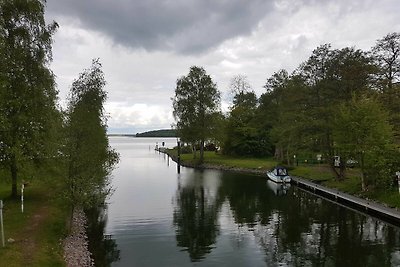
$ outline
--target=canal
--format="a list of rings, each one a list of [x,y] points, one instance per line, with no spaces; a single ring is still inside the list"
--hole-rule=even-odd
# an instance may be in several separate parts
[[[293,186],[282,188],[263,177],[211,170],[201,171],[183,167],[178,175],[176,164],[165,155],[153,151],[157,141],[160,146],[164,141],[167,147],[174,147],[177,139],[110,137],[110,143],[120,153],[121,161],[113,173],[113,186],[115,191],[109,200],[108,208],[102,212],[103,224],[106,239],[100,254],[105,258],[104,263],[97,266],[354,266],[400,266],[400,229],[391,225],[324,200]]]

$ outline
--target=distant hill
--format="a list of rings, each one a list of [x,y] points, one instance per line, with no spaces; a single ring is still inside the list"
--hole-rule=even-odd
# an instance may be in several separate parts
[[[150,131],[142,133],[138,133],[137,132],[136,137],[177,137],[177,135],[176,130],[170,129],[164,129],[162,130],[158,130]]]

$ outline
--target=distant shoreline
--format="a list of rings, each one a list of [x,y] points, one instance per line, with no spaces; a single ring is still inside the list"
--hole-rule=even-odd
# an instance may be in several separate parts
[[[109,134],[106,136],[111,137],[122,137],[139,138],[175,138],[177,137],[165,136],[137,136],[134,134]]]
[[[107,134],[107,136],[111,137],[109,136],[122,137],[136,137],[136,135],[134,134]]]
[[[177,133],[176,130],[170,129],[160,129],[162,130],[157,130],[149,131],[141,133],[131,134],[108,134],[108,136],[114,136],[133,137],[152,137],[169,138],[167,137],[175,138],[177,137]]]

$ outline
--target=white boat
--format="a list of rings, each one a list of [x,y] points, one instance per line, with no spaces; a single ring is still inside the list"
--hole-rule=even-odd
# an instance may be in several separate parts
[[[277,166],[272,170],[267,172],[267,175],[269,179],[277,183],[289,183],[291,182],[291,178],[288,173],[287,169],[283,167]]]

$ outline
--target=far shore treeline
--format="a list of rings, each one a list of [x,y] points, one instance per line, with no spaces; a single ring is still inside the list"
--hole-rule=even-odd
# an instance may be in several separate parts
[[[177,137],[177,131],[173,129],[161,129],[163,130],[159,130],[149,131],[141,133],[138,133],[134,136],[139,137]]]
[[[106,84],[99,59],[94,59],[91,66],[82,72],[72,84],[68,99],[67,109],[62,109],[58,102],[55,75],[50,68],[53,38],[58,26],[57,22],[45,23],[45,1],[35,0],[11,0],[9,1],[0,1],[0,160],[2,179],[11,182],[11,198],[16,198],[19,192],[19,184],[33,184],[38,182],[37,172],[56,167],[56,172],[51,174],[53,180],[52,184],[56,183],[61,186],[60,193],[70,207],[88,208],[104,203],[106,197],[111,190],[109,178],[109,174],[118,160],[118,155],[109,145],[107,135],[107,118],[103,108],[108,95],[103,88]]]
[[[328,43],[315,48],[308,59],[302,63],[291,73],[284,69],[278,70],[271,76],[266,78],[263,94],[258,98],[245,75],[237,75],[232,78],[230,87],[232,102],[228,113],[222,113],[220,107],[220,93],[217,86],[203,68],[198,66],[191,67],[187,75],[178,78],[173,99],[173,112],[176,122],[175,126],[182,142],[188,145],[196,158],[196,151],[200,150],[199,164],[203,162],[205,144],[210,143],[219,148],[220,153],[233,156],[262,157],[272,157],[289,166],[294,164],[300,158],[318,159],[322,163],[329,164],[338,181],[346,179],[346,169],[348,162],[360,168],[360,182],[362,191],[391,188],[396,172],[400,171],[400,34],[395,32],[380,38],[368,52],[354,47],[334,48]]]

